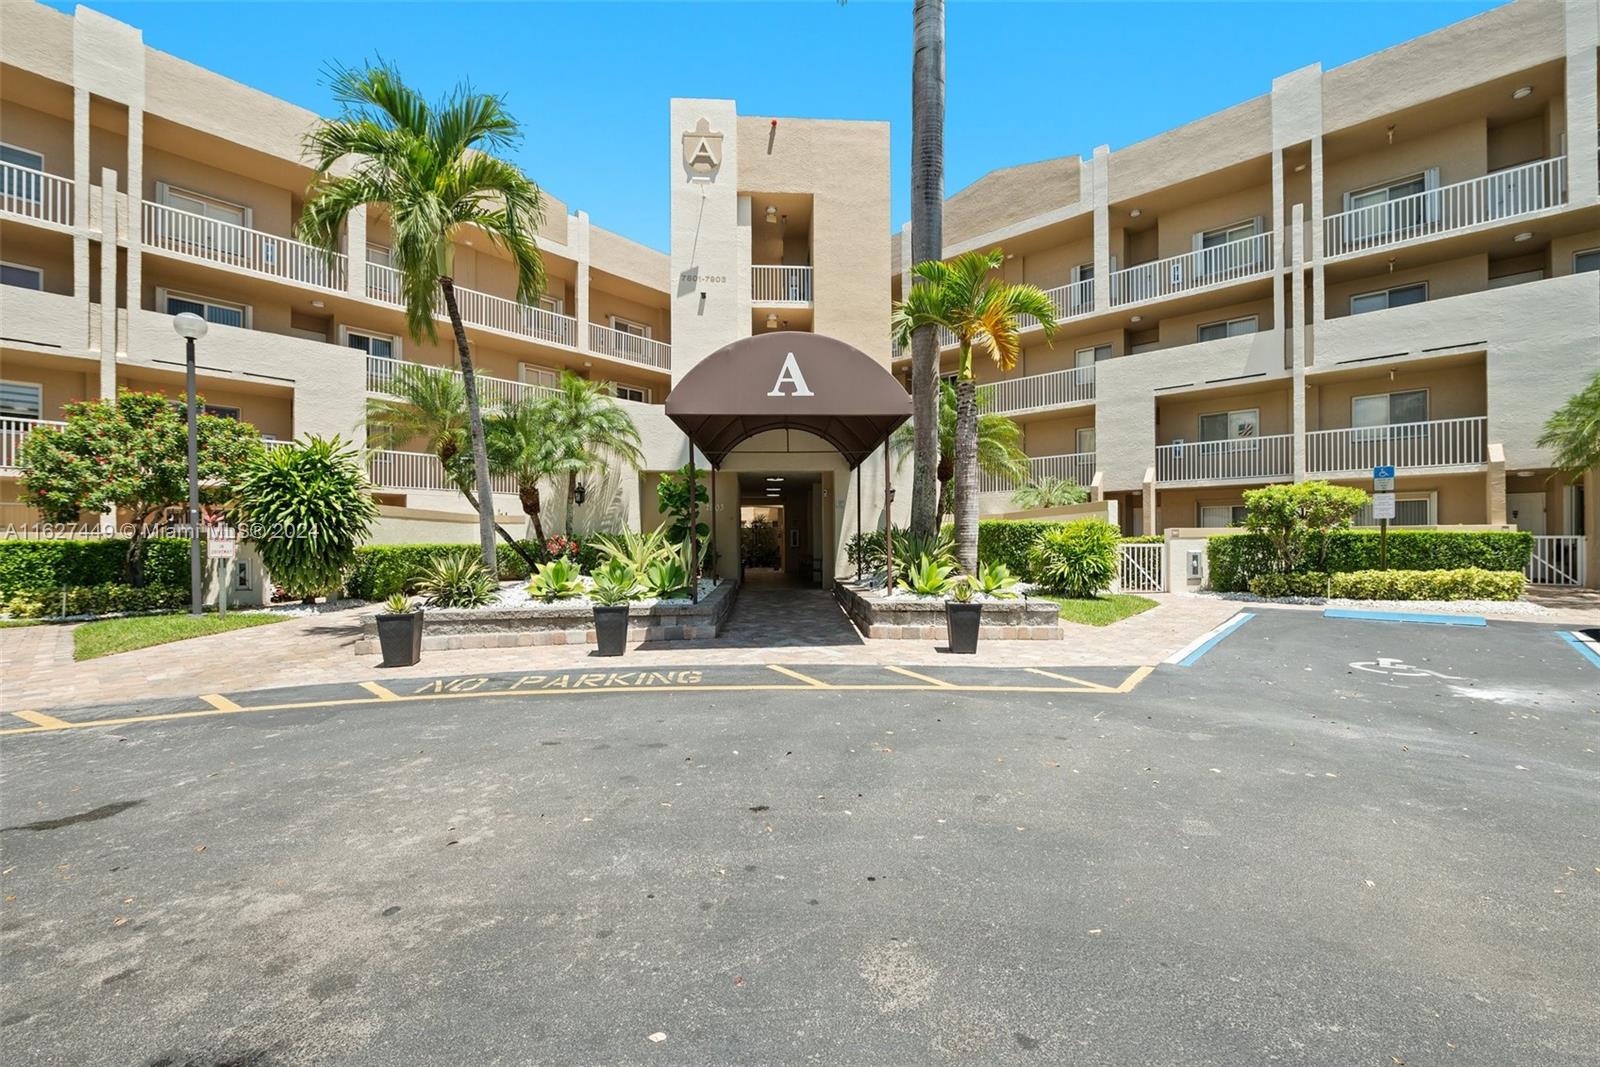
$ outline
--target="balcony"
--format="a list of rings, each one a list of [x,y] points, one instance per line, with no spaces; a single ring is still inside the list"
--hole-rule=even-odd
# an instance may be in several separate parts
[[[461,372],[451,368],[368,355],[366,359],[366,386],[368,393],[392,397],[391,385],[404,368],[411,367],[432,374],[452,376],[459,380]],[[479,374],[475,374],[480,403],[483,407],[503,407],[509,403],[553,391],[546,387]]]
[[[597,323],[590,323],[590,350],[595,353],[664,370],[670,369],[671,348],[669,344],[639,335],[617,330]]]
[[[1053,306],[1058,324],[1071,319],[1089,314],[1094,310],[1093,280],[1088,279],[1045,290],[1045,294]],[[940,348],[954,347],[957,338],[949,331],[940,327],[938,334]],[[1039,320],[1031,315],[1021,315],[1018,320],[1019,330],[1029,330],[1039,327]]]
[[[788,307],[809,307],[813,304],[812,281],[812,268],[808,266],[793,266],[757,264],[751,266],[752,304],[759,306]]]
[[[368,478],[372,485],[383,489],[429,491],[458,492],[457,484],[448,477],[438,457],[434,454],[394,450],[371,450],[366,457]],[[503,476],[497,476],[491,480],[495,493],[517,494],[516,480]]]
[[[1096,468],[1096,453],[1091,452],[1029,457],[1029,480],[1036,483],[1049,479],[1069,480],[1080,486],[1088,487],[1094,479]],[[1015,487],[1008,480],[980,472],[980,492],[1011,492]]]
[[[1086,366],[1003,380],[981,386],[990,399],[986,410],[1003,414],[1047,410],[1092,401],[1095,395],[1095,366]]]
[[[341,253],[330,254],[305,243],[177,209],[151,201],[143,201],[143,247],[204,262],[222,265],[257,275],[338,292],[346,288],[348,258]]]
[[[1186,293],[1266,275],[1273,269],[1274,234],[1268,232],[1121,270],[1109,275],[1111,307],[1119,307]]]
[[[0,162],[0,213],[69,228],[73,221],[74,182],[70,179],[10,163]]]
[[[1389,201],[1330,215],[1324,219],[1324,256],[1330,259],[1365,252],[1544,211],[1567,203],[1565,156],[1542,160]]]
[[[22,442],[26,435],[34,429],[42,426],[60,429],[66,426],[64,421],[8,418],[0,419],[0,471],[11,472],[19,469],[19,459]]]
[[[1165,486],[1267,482],[1292,477],[1293,435],[1281,434],[1216,441],[1175,443],[1156,447],[1156,484]]]
[[[1306,468],[1309,475],[1367,475],[1376,466],[1394,466],[1400,475],[1411,471],[1478,467],[1486,463],[1486,416],[1365,427],[1311,431],[1306,434]]]

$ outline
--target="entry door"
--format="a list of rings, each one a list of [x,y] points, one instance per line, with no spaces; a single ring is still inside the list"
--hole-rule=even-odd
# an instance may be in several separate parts
[[[1544,493],[1507,493],[1507,518],[1521,530],[1539,536],[1546,535],[1546,498]]]

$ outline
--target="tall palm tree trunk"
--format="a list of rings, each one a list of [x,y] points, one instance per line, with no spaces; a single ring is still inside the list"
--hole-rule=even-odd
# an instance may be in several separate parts
[[[531,486],[524,486],[520,492],[520,499],[524,512],[528,517],[538,543],[542,545],[547,541],[542,523],[542,504],[541,493],[536,483]]]
[[[569,541],[572,537],[574,516],[576,505],[577,472],[569,472],[567,479],[566,504],[564,524],[564,532]]]
[[[978,505],[977,494],[977,420],[976,383],[964,375],[957,383],[954,492],[955,540],[957,561],[962,573],[977,574]]]
[[[537,566],[538,562],[509,531],[496,522],[492,522],[492,528],[507,545],[531,567]],[[474,509],[479,511],[477,495],[464,487],[457,486]]]
[[[913,15],[914,50],[912,76],[913,137],[912,194],[912,246],[910,263],[942,259],[942,202],[944,107],[944,0],[915,0]],[[914,533],[930,538],[938,529],[939,400],[937,327],[930,324],[917,328],[912,335],[912,381],[915,442],[911,526]]]
[[[442,274],[439,281],[456,342],[468,412],[470,438],[478,500],[475,505],[479,515],[480,547],[485,570],[491,575],[498,575],[492,488],[489,471],[482,416],[471,353],[454,291],[453,278]]]

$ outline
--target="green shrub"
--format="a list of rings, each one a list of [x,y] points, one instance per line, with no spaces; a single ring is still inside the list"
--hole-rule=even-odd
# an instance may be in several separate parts
[[[681,559],[675,554],[669,557],[655,560],[644,571],[642,577],[642,590],[645,596],[657,599],[675,599],[689,596],[689,574]]]
[[[69,616],[86,615],[101,615],[181,609],[189,605],[190,596],[188,586],[150,585],[135,587],[119,583],[102,583],[97,585],[68,587],[66,591],[65,614]],[[58,617],[63,611],[63,600],[60,589],[33,588],[14,592],[6,602],[6,609],[16,618]]]
[[[1166,539],[1164,535],[1160,534],[1151,534],[1149,535],[1141,535],[1125,536],[1121,538],[1121,543],[1128,544],[1139,544],[1164,543]]]
[[[356,550],[354,565],[344,585],[349,596],[370,601],[382,600],[396,592],[415,592],[418,575],[436,559],[461,551],[464,546],[457,544],[368,544]],[[512,550],[497,552],[501,580],[525,580],[530,572],[526,562]],[[521,544],[538,560],[544,561],[542,546],[524,540]]]
[[[594,570],[591,597],[598,605],[623,605],[640,593],[640,583],[637,571],[623,558],[612,558]]]
[[[1365,570],[1333,574],[1331,581],[1331,592],[1334,597],[1359,600],[1488,600],[1507,601],[1519,599],[1524,592],[1525,580],[1522,571],[1492,571],[1479,568],[1458,568],[1446,570]]]
[[[485,569],[479,556],[473,550],[458,547],[454,551],[432,558],[416,578],[416,587],[428,605],[443,608],[471,608],[487,605],[494,600],[497,590],[497,582]]]
[[[1328,595],[1329,575],[1319,572],[1305,572],[1297,574],[1265,574],[1250,579],[1248,585],[1249,591],[1257,596],[1270,597],[1324,597]]]
[[[1029,554],[1034,544],[1044,532],[1060,528],[1064,524],[1059,520],[1013,520],[991,519],[979,521],[978,542],[978,558],[981,565],[985,563],[1003,565],[1016,574],[1029,574]]]
[[[907,527],[892,527],[893,547],[897,570],[903,568],[907,561],[919,560],[924,555],[942,562],[954,563],[954,535],[952,527],[946,526],[931,538],[917,536]],[[882,571],[885,566],[884,537],[881,529],[864,534],[853,536],[847,546],[847,557],[853,566],[860,556],[862,567],[869,572]]]
[[[1521,531],[1398,530],[1389,532],[1388,563],[1393,570],[1447,570],[1473,567],[1491,571],[1523,571],[1532,549],[1532,535]],[[1275,555],[1272,546],[1262,535],[1245,533],[1209,538],[1207,552],[1211,589],[1228,592],[1246,591],[1252,578],[1274,572]],[[1319,539],[1325,539],[1327,571],[1333,574],[1379,568],[1379,531],[1360,529],[1312,535],[1307,563],[1321,553]]]
[[[539,566],[527,585],[530,596],[549,602],[579,597],[585,590],[580,570],[576,562],[565,556],[559,556]]]
[[[120,584],[128,546],[127,538],[98,539],[24,540],[0,540],[0,596],[27,589]],[[187,589],[189,582],[189,542],[179,538],[159,538],[146,541],[144,567],[146,583],[157,585],[179,585]]]
[[[951,578],[955,568],[953,564],[922,554],[904,570],[896,582],[899,588],[920,596],[942,596],[951,591],[958,580]]]
[[[1060,524],[1040,535],[1030,550],[1028,566],[1031,577],[1047,590],[1073,597],[1091,597],[1110,586],[1115,577],[1117,547],[1120,535],[1116,527],[1101,519],[1084,519]]]

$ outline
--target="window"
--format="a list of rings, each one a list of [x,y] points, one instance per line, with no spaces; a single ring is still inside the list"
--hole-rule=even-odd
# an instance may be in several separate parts
[[[1094,427],[1078,428],[1075,433],[1075,443],[1076,451],[1080,453],[1094,453],[1096,449],[1096,432]]]
[[[1428,420],[1428,390],[1420,389],[1353,397],[1352,402],[1352,427],[1370,427],[1422,422]]]
[[[1577,252],[1574,256],[1574,262],[1573,269],[1574,273],[1600,271],[1600,248]]]
[[[559,380],[558,372],[550,368],[524,363],[518,363],[519,382],[544,388],[554,388]]]
[[[1069,313],[1079,313],[1092,309],[1093,299],[1092,284],[1094,276],[1094,265],[1090,263],[1073,267],[1071,271],[1071,280],[1073,284],[1068,291],[1067,309]],[[1081,287],[1078,283],[1084,283]]]
[[[42,290],[43,273],[41,268],[9,262],[0,264],[0,284],[34,290]]]
[[[1204,528],[1224,528],[1244,525],[1246,508],[1242,505],[1223,505],[1221,506],[1200,506],[1199,511],[1199,525]]]
[[[252,588],[250,569],[248,561],[240,559],[235,559],[235,571],[234,588],[238,590],[248,590]]]
[[[1421,303],[1427,299],[1427,283],[1416,283],[1370,293],[1351,296],[1351,314],[1357,314]]]
[[[1259,436],[1259,409],[1242,409],[1233,411],[1203,414],[1199,418],[1199,434],[1201,442],[1255,438]]]
[[[391,268],[396,266],[394,254],[390,247],[369,242],[366,246],[366,255],[368,263],[375,264]]]
[[[1440,205],[1439,197],[1418,195],[1439,188],[1439,170],[1431,168],[1424,172],[1346,193],[1344,197],[1343,243],[1350,247],[1359,248],[1377,241],[1399,239],[1429,223],[1438,221]]]
[[[616,384],[614,388],[614,394],[617,399],[632,401],[640,403],[650,403],[650,390],[635,386]]]
[[[34,419],[42,419],[42,384],[0,380],[0,417],[9,418]]]
[[[1254,236],[1257,231],[1257,223],[1253,220],[1249,222],[1240,223],[1204,232],[1198,235],[1198,249],[1208,249]]]
[[[193,295],[169,292],[157,289],[157,307],[167,314],[194,313],[204,318],[207,322],[220,325],[249,328],[249,306],[233,304]]]
[[[42,199],[42,178],[6,168],[4,175],[3,193],[7,198],[37,204]],[[44,157],[40,153],[0,142],[0,161],[27,170],[42,172]]]
[[[1503,288],[1543,279],[1544,273],[1541,268],[1527,271],[1493,277],[1488,279],[1488,288],[1493,289]],[[1595,269],[1600,269],[1598,264]]]
[[[1254,315],[1199,325],[1196,338],[1201,342],[1254,333],[1258,331],[1258,317]]]
[[[1112,359],[1112,345],[1106,344],[1093,347],[1078,349],[1075,354],[1075,366],[1079,368],[1089,367],[1097,362]]]
[[[209,226],[158,217],[158,230],[170,230],[160,235],[169,240],[207,252],[236,256],[243,255],[245,238],[240,229],[251,225],[251,210],[247,207],[157,182],[157,200],[171,208],[207,219],[218,224]]]
[[[1411,493],[1397,495],[1395,517],[1389,521],[1391,526],[1427,526],[1434,525],[1435,495],[1431,493]],[[1354,526],[1376,526],[1378,521],[1373,517],[1372,505],[1369,503],[1361,508],[1353,521]]]
[[[1396,181],[1347,193],[1345,197],[1346,210],[1368,208],[1422,193],[1429,187],[1427,174],[1420,173]]]
[[[363,351],[372,356],[390,359],[400,358],[400,341],[394,336],[367,332],[346,327],[342,329],[345,346]]]
[[[556,314],[563,314],[564,303],[561,297],[545,294],[538,297],[538,306],[543,310]]]
[[[159,183],[159,199],[169,207],[222,222],[240,226],[248,226],[251,211],[247,207]]]
[[[234,421],[240,421],[241,413],[239,407],[205,404],[201,409],[204,414],[215,417],[228,419]]]
[[[634,321],[611,315],[609,321],[611,328],[617,332],[649,339],[652,335],[652,327]]]

